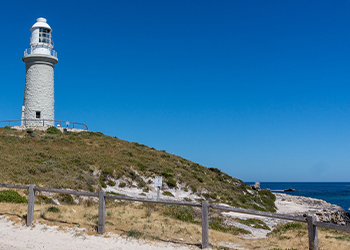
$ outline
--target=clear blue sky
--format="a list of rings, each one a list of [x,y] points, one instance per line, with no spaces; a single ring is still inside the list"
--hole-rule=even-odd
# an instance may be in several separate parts
[[[21,60],[24,50],[29,47],[30,28],[38,17],[46,17],[52,29],[59,61],[55,69],[55,118],[86,123],[92,131],[97,131],[129,141],[134,141],[181,156],[208,167],[216,167],[227,173],[244,181],[350,181],[350,1],[296,0],[291,1],[231,0],[212,1],[204,0],[189,0],[68,1],[14,1],[0,2],[1,39],[0,82],[0,120],[20,119],[24,92],[25,66]]]

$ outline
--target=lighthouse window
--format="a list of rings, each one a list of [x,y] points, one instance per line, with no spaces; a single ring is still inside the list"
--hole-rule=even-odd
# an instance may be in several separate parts
[[[39,42],[46,43],[50,43],[51,37],[51,30],[49,29],[44,28],[40,28],[39,31]]]
[[[46,38],[39,38],[39,42],[48,43],[50,43],[50,40]]]
[[[41,33],[40,32],[39,37],[43,37],[50,38],[50,34],[47,34]]]
[[[40,28],[39,31],[41,32],[50,33],[50,30],[45,28]]]
[[[40,111],[36,111],[36,118],[39,118],[40,120],[41,116],[41,112]]]

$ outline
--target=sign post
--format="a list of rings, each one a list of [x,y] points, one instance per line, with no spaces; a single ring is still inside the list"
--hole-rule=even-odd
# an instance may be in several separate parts
[[[160,176],[156,176],[155,179],[155,186],[157,189],[157,200],[159,200],[159,197],[160,189],[162,185],[162,177]]]

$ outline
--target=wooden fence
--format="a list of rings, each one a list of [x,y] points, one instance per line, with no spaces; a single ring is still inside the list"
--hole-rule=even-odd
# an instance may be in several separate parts
[[[28,198],[28,205],[26,226],[30,227],[34,218],[34,213],[35,191],[42,191],[54,193],[66,194],[84,196],[97,197],[99,201],[98,225],[97,230],[98,234],[103,234],[105,230],[105,199],[113,199],[133,201],[162,204],[173,205],[197,207],[201,207],[202,213],[202,249],[209,247],[209,208],[224,211],[240,213],[286,220],[307,223],[308,225],[309,250],[318,250],[318,238],[317,227],[322,227],[337,230],[350,232],[350,227],[342,226],[334,224],[319,222],[317,221],[315,216],[304,215],[304,217],[299,217],[282,214],[273,213],[244,209],[212,204],[207,201],[197,202],[187,202],[168,200],[158,200],[143,198],[130,197],[118,195],[108,194],[103,191],[97,193],[71,190],[47,188],[36,186],[32,184],[28,186],[21,185],[3,184],[0,183],[0,187],[19,189],[28,189],[29,193]]]

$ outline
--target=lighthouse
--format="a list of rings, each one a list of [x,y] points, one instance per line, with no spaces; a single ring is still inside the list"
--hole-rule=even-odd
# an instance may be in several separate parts
[[[22,109],[21,125],[25,127],[43,127],[54,126],[54,69],[55,65],[58,61],[57,54],[53,49],[54,46],[52,38],[52,29],[45,18],[40,17],[35,24],[31,27],[30,48],[25,50],[22,60],[25,64],[26,69],[25,82],[24,99]]]

